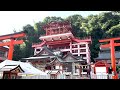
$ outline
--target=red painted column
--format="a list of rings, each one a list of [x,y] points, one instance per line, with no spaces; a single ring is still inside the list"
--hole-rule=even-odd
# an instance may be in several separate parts
[[[8,60],[12,60],[14,47],[13,41],[14,43],[14,39],[11,39],[9,47],[8,58]]]
[[[111,53],[111,60],[112,64],[111,62],[112,66],[112,70],[114,75],[113,74],[113,79],[117,79],[116,64],[115,55],[114,42],[114,40],[110,40]]]

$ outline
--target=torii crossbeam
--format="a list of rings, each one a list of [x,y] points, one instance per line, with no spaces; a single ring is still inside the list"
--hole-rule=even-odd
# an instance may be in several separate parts
[[[109,38],[111,39],[107,39],[99,40],[99,42],[109,42],[109,44],[105,44],[100,46],[102,48],[111,48],[111,61],[113,74],[113,79],[118,79],[118,76],[116,70],[116,66],[115,53],[115,46],[120,46],[120,43],[116,43],[113,41],[120,40],[120,38]]]
[[[0,47],[3,46],[9,46],[8,59],[8,60],[12,60],[14,47],[15,44],[22,44],[23,42],[23,40],[15,40],[16,38],[25,37],[27,35],[23,32],[19,32],[17,33],[5,35],[0,36],[0,41],[8,39],[10,39],[10,41],[6,42],[0,42]]]

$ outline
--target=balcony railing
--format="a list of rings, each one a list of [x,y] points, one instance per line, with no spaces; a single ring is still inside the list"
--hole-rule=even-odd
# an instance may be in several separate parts
[[[70,51],[70,49],[60,49],[60,51]]]
[[[39,43],[32,43],[32,47],[33,45],[37,45],[41,44],[41,42]]]
[[[5,57],[5,54],[0,54],[0,57]]]

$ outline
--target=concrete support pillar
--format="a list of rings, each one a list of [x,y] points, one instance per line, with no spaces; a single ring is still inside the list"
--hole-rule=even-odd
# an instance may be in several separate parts
[[[90,64],[90,55],[88,43],[86,43],[86,51],[87,63]]]
[[[36,47],[34,50],[34,55],[36,55]]]
[[[72,42],[70,42],[70,53],[72,53]]]
[[[78,43],[78,56],[80,56],[80,45]]]
[[[75,63],[73,61],[72,66],[72,74],[76,73],[75,72]]]

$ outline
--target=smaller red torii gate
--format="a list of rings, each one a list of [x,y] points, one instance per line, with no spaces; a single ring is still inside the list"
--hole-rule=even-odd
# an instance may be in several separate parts
[[[116,70],[116,66],[115,53],[115,46],[120,46],[120,43],[115,43],[116,40],[120,40],[120,38],[109,38],[111,39],[107,39],[99,40],[99,42],[109,42],[109,44],[104,44],[103,46],[103,44],[99,47],[104,48],[111,48],[111,61],[113,74],[113,79],[118,79],[118,76]]]
[[[17,33],[5,35],[0,36],[0,41],[8,39],[10,39],[10,41],[6,42],[0,42],[0,47],[3,46],[9,46],[8,59],[8,60],[12,60],[14,48],[15,43],[16,44],[21,44],[25,41],[21,40],[15,40],[16,38],[25,37],[27,35],[23,32],[19,32]]]

